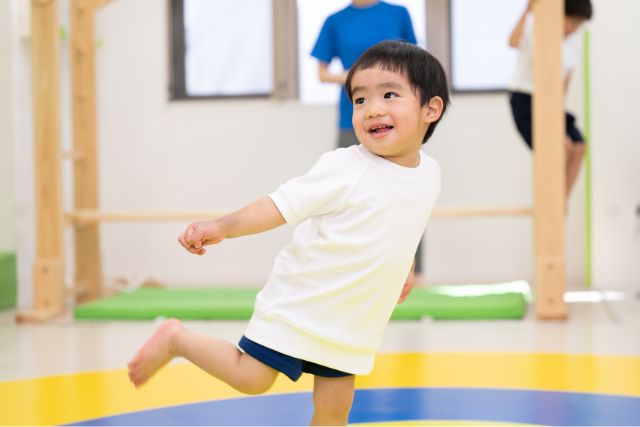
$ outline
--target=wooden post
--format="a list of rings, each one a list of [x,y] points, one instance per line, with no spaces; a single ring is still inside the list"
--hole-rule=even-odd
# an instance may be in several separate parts
[[[564,40],[563,11],[563,2],[558,0],[537,0],[534,10],[534,83],[535,89],[533,97],[533,127],[535,186],[535,222],[536,308],[538,319],[564,319],[567,315],[566,305],[563,300],[566,276],[564,237],[565,205],[565,138],[563,106],[562,44]]]
[[[98,176],[98,162],[96,102],[95,43],[95,33],[94,26],[96,10],[109,2],[105,0],[71,0],[71,64],[72,86],[72,116],[73,150],[77,155],[73,169],[74,193],[74,206],[75,210],[86,209],[99,209]],[[102,283],[102,266],[101,261],[99,223],[77,224],[74,229],[75,274],[74,279],[78,303],[97,298],[101,295]]]
[[[450,47],[451,41],[451,29],[449,23],[451,23],[450,0],[428,0],[426,4],[427,32],[426,39],[428,51],[433,55],[440,60],[448,76],[452,76],[451,69],[451,51]]]
[[[283,31],[275,31],[273,42],[275,47],[274,66],[274,73],[275,95],[276,99],[285,99],[296,98],[298,95],[298,83],[297,78],[297,66],[298,62],[297,55],[297,32],[295,27],[292,23],[296,21],[296,3],[288,0],[275,0],[272,6],[274,27],[283,29]]]
[[[58,1],[31,0],[31,45],[33,104],[33,133],[34,143],[36,254],[34,269],[34,310],[30,313],[19,313],[17,317],[18,321],[41,320],[62,313],[64,309],[63,250],[63,228],[60,151],[59,64]]]

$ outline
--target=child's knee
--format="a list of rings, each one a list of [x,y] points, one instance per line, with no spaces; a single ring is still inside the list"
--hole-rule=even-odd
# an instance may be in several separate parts
[[[244,381],[240,381],[237,383],[235,388],[242,393],[250,395],[257,395],[262,394],[266,392],[270,389],[273,384],[273,381],[258,381],[250,378]]]
[[[277,376],[277,372],[270,368],[266,369],[251,370],[251,369],[241,370],[233,382],[229,382],[239,391],[249,395],[257,395],[262,394],[268,391],[274,383]]]

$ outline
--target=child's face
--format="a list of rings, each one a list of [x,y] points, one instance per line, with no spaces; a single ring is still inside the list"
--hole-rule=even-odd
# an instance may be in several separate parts
[[[352,121],[358,140],[371,152],[403,166],[414,167],[419,164],[419,151],[423,138],[430,123],[438,119],[439,111],[434,120],[430,104],[421,107],[420,100],[411,88],[408,80],[404,75],[376,67],[357,71],[352,78],[351,83],[354,107]]]
[[[579,17],[573,16],[566,16],[564,22],[564,26],[565,38],[579,30],[583,23],[584,23],[585,19]]]

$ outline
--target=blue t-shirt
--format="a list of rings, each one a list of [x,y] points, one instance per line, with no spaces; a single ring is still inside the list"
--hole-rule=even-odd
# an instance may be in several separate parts
[[[362,7],[351,5],[329,16],[324,23],[311,55],[320,61],[330,63],[333,58],[339,58],[345,70],[350,68],[355,61],[366,49],[383,40],[403,40],[416,44],[416,38],[408,11],[405,7],[379,1],[373,5]],[[346,91],[342,88],[340,100],[339,119],[339,126],[341,130],[352,129],[352,115],[353,107],[347,96]]]

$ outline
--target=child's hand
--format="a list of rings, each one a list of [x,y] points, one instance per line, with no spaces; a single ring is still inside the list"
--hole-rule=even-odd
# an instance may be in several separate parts
[[[398,304],[402,303],[406,299],[413,288],[414,287],[415,273],[415,263],[414,263],[406,280],[400,295],[398,302]]]
[[[216,244],[222,241],[225,237],[221,228],[218,222],[214,220],[214,221],[199,222],[190,224],[183,233],[179,235],[178,240],[181,245],[192,254],[203,255],[206,253],[205,245],[209,245]]]

